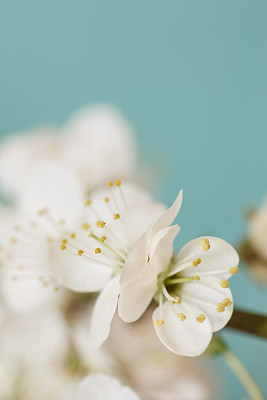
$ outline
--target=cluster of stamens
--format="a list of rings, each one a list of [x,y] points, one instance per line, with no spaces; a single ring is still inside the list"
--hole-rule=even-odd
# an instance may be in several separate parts
[[[167,286],[170,286],[173,291],[174,285],[184,284],[191,281],[200,281],[200,276],[196,275],[192,277],[175,277],[176,271],[175,266],[160,287],[161,295],[160,308],[163,303],[163,296],[168,302],[169,300],[171,305],[181,304],[182,300],[179,296],[171,296],[167,289]],[[222,300],[222,302],[217,304],[216,308],[217,312],[223,312],[228,307],[232,305],[232,301],[228,298],[226,298]],[[209,239],[201,239],[201,246],[204,252],[207,252],[211,247]],[[188,264],[190,266],[196,267],[201,264],[202,260],[201,258],[197,258]],[[199,314],[196,318],[197,323],[202,323],[206,320],[206,316],[203,314]],[[222,288],[229,288],[229,281],[222,279],[220,283]],[[228,270],[233,275],[238,274],[238,267],[233,267]],[[179,312],[177,315],[181,321],[186,321],[186,315]],[[164,320],[161,318],[160,320],[156,320],[155,323],[156,326],[160,326],[164,324]],[[179,265],[177,270],[180,270]],[[185,268],[188,266],[186,265]],[[161,323],[158,322],[161,321]]]

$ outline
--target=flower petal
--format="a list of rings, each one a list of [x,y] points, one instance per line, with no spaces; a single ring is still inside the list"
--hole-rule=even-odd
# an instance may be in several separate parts
[[[204,352],[209,344],[212,337],[212,330],[208,318],[202,323],[197,323],[196,318],[203,311],[195,305],[193,307],[191,304],[187,306],[184,301],[178,305],[172,305],[167,300],[162,307],[162,315],[160,312],[160,306],[153,312],[153,323],[157,320],[163,318],[164,324],[160,326],[155,326],[157,335],[163,344],[170,350],[179,355],[192,357],[200,355]],[[183,322],[177,314],[179,313],[183,314],[187,317]]]
[[[224,279],[231,277],[230,268],[238,266],[239,261],[239,257],[235,249],[228,243],[222,239],[219,238],[206,236],[195,239],[189,242],[182,248],[177,257],[177,264],[181,264],[181,268],[186,276],[192,276],[197,275],[201,276],[210,275],[215,275]],[[201,259],[201,263],[196,267],[191,266],[184,269],[183,263],[192,262],[199,258]],[[201,245],[202,239],[209,239],[210,249],[206,251],[204,251]]]
[[[202,311],[209,319],[213,333],[223,328],[227,324],[231,317],[233,312],[233,299],[231,291],[229,288],[222,288],[220,284],[221,283],[221,279],[217,277],[208,276],[202,278],[197,282],[191,282],[183,285],[180,294],[181,300],[191,304],[197,303]],[[216,311],[218,304],[223,303],[224,300],[229,300],[229,305],[225,306],[225,310],[221,312]]]
[[[150,263],[150,268],[154,269],[158,274],[164,271],[168,266],[170,261],[174,254],[173,246],[173,242],[180,230],[180,227],[177,225],[175,225],[170,227],[163,229],[157,232],[157,234],[152,237],[149,248]]]
[[[92,260],[88,260],[82,257],[79,257],[77,253],[71,253],[66,250],[60,250],[61,241],[57,241],[52,244],[50,252],[50,262],[53,275],[61,284],[71,290],[81,292],[95,292],[101,290],[109,280],[113,272],[112,268],[100,262]],[[90,245],[90,241],[87,237],[87,242],[86,249],[88,249]]]
[[[182,204],[183,192],[184,191],[180,190],[178,195],[172,206],[161,215],[156,222],[153,227],[152,233],[153,235],[158,231],[172,224],[172,223],[175,219],[180,209]]]
[[[106,340],[108,336],[110,331],[110,327],[117,305],[120,287],[119,286],[119,275],[113,278],[104,288],[99,295],[94,306],[94,308],[91,322],[90,337],[93,346],[98,347]]]
[[[128,387],[122,385],[119,381],[104,374],[97,374],[90,375],[82,380],[79,385],[74,400],[131,400],[139,400],[139,397]]]

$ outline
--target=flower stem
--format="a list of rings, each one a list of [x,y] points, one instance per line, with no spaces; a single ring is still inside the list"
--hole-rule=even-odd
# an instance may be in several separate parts
[[[235,374],[244,387],[251,398],[251,400],[263,400],[265,399],[255,382],[249,373],[241,362],[234,353],[233,353],[228,349],[221,353],[222,356],[229,367]]]
[[[262,315],[248,312],[235,309],[231,318],[228,323],[227,327],[251,334],[261,338],[267,339],[267,316]]]

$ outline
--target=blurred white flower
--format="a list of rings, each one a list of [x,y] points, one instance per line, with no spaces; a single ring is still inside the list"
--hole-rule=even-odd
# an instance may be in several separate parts
[[[49,177],[53,180],[53,172],[48,168],[44,174],[43,162],[54,162],[61,165],[65,171],[64,184],[75,175],[82,189],[83,193],[94,188],[109,179],[114,179],[118,176],[129,177],[133,175],[137,160],[136,143],[133,130],[117,109],[107,105],[96,105],[85,109],[73,115],[69,122],[61,128],[45,128],[14,134],[4,139],[0,146],[0,187],[6,196],[17,200],[25,190],[25,185],[29,186],[33,181],[47,181]],[[36,190],[32,185],[32,192],[28,199],[34,198]],[[24,193],[24,205],[26,195]]]
[[[18,195],[23,188],[25,179],[39,163],[45,160],[54,160],[60,158],[61,151],[59,138],[56,134],[56,129],[52,128],[44,128],[42,129],[34,130],[27,132],[19,132],[5,138],[0,145],[0,186],[6,194],[13,197]]]
[[[64,142],[64,153],[66,161],[70,168],[78,174],[87,189],[91,189],[117,177],[128,178],[132,176],[137,165],[137,153],[136,142],[133,129],[129,123],[117,109],[106,104],[99,104],[99,105],[88,107],[74,114],[64,129],[66,136]]]
[[[77,392],[73,400],[130,400],[138,400],[139,398],[133,391],[133,390],[126,386],[124,386],[116,379],[108,376],[104,374],[94,374],[89,376],[81,381],[78,387]]]

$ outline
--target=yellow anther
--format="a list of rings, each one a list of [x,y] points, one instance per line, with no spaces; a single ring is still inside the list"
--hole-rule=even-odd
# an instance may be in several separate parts
[[[15,237],[11,237],[10,239],[10,243],[12,244],[16,244],[18,241],[19,240]]]
[[[232,305],[232,301],[228,298],[225,298],[222,302],[225,306],[229,306]]]
[[[110,187],[113,185],[112,181],[108,181],[110,182],[107,182],[107,186]]]
[[[192,266],[195,267],[201,263],[201,258],[198,258],[192,262]]]
[[[221,280],[221,283],[220,284],[222,288],[228,288],[229,286],[229,281],[227,280]]]
[[[114,219],[119,219],[120,218],[120,214],[116,214],[118,213],[114,214]]]
[[[172,300],[170,301],[171,305],[177,304],[176,303],[176,302]]]
[[[66,244],[67,243],[67,239],[63,238],[65,239],[62,239],[62,244]]]
[[[164,320],[162,319],[158,319],[160,320],[155,320],[154,324],[155,322],[155,326],[162,326],[164,324]]]
[[[210,248],[210,244],[208,239],[202,239],[201,241],[201,245],[203,249],[205,252],[209,250]]]
[[[217,306],[216,311],[219,312],[224,312],[225,310],[225,305],[222,303],[218,303]]]
[[[84,251],[82,250],[78,250],[78,255],[81,256],[82,256],[83,253],[84,255]]]
[[[177,296],[176,298],[175,296],[176,304],[180,304],[182,300],[181,299],[181,298]]]
[[[200,314],[200,315],[196,317],[196,321],[200,323],[202,323],[206,320],[206,316],[204,314]]]
[[[56,292],[61,288],[58,286],[56,286],[53,288],[54,292]]]
[[[53,237],[51,236],[47,236],[47,238],[46,238],[48,243],[52,243],[53,239]]]
[[[83,230],[87,230],[91,227],[90,226],[89,224],[85,222],[85,223],[82,224],[82,228]]]
[[[186,317],[183,313],[179,313],[177,314],[178,316],[181,320],[182,321],[183,321],[187,318]]]
[[[101,236],[100,241],[103,242],[106,240],[106,236]]]
[[[100,248],[96,248],[95,250],[95,254],[101,253],[101,249]]]
[[[38,211],[39,216],[40,215],[44,215],[48,213],[49,211],[49,209],[48,208],[44,208]]]
[[[71,233],[70,236],[71,239],[74,239],[76,237],[75,233]]]
[[[92,201],[88,199],[86,201],[85,199],[84,206],[88,206],[91,205]]]
[[[237,274],[239,270],[239,268],[237,267],[233,267],[229,269],[229,272],[233,275]]]
[[[119,179],[114,182],[117,187],[121,185],[121,181]]]
[[[65,221],[62,217],[59,221],[60,226],[61,225],[64,225],[65,223]]]
[[[195,277],[194,275],[194,280],[196,281],[200,281],[200,277],[196,275]]]
[[[97,225],[96,223],[97,227],[102,228],[104,228],[106,224],[104,221],[99,221],[101,220],[97,221]]]
[[[107,203],[111,200],[110,199],[109,197],[105,197],[104,201]]]
[[[60,249],[64,251],[66,249],[66,245],[64,244],[63,243],[60,247]]]

